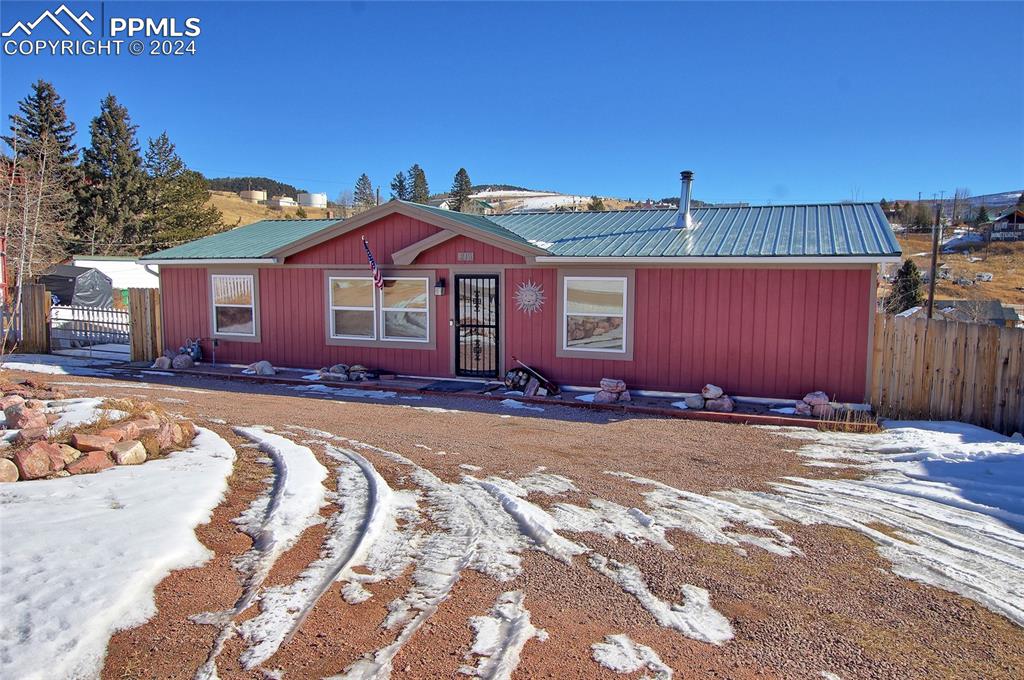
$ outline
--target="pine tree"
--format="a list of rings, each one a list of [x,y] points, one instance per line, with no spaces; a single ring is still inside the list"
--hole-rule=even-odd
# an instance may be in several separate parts
[[[356,183],[354,193],[354,201],[356,205],[364,208],[374,206],[376,202],[372,184],[367,174],[361,174]]]
[[[978,210],[975,220],[975,224],[978,225],[991,221],[989,214],[985,205],[981,205]]]
[[[880,201],[880,208],[881,208],[883,212],[888,212],[890,208],[890,206],[886,199],[883,197]]]
[[[111,93],[101,101],[100,114],[90,123],[91,145],[84,150],[82,168],[84,175],[84,185],[80,192],[80,207],[79,220],[74,247],[76,251],[94,254],[109,254],[122,251],[133,252],[146,244],[142,241],[143,216],[148,182],[142,167],[139,145],[136,138],[136,126],[132,124],[126,108],[118,103]]]
[[[602,198],[597,196],[592,196],[587,206],[587,211],[602,211],[606,210],[606,208]]]
[[[299,219],[304,219],[308,217],[307,213],[301,205],[296,209],[295,217]]]
[[[405,201],[410,199],[410,192],[405,173],[401,171],[399,171],[391,182],[390,187],[392,192],[391,197],[394,200],[400,200]]]
[[[410,169],[408,173],[410,188],[410,195],[409,200],[416,203],[425,204],[429,203],[429,189],[425,173],[418,164],[414,164]]]
[[[207,205],[209,195],[203,175],[187,169],[165,131],[158,138],[149,140],[143,167],[148,178],[147,197],[142,240],[148,242],[148,248],[162,248],[203,237],[218,230],[222,225],[222,215],[216,207]]]
[[[452,187],[450,193],[449,204],[452,210],[462,212],[468,205],[469,197],[472,192],[472,184],[468,173],[464,168],[460,168],[454,177]]]
[[[916,306],[920,306],[923,302],[923,295],[921,291],[922,277],[915,263],[911,259],[907,259],[895,275],[890,293],[885,299],[884,304],[886,312],[894,315]]]

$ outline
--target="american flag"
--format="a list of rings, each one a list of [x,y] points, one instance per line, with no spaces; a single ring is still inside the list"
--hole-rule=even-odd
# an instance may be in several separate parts
[[[362,241],[368,260],[371,269],[373,273],[373,277],[374,285],[381,290],[383,287],[383,279],[380,271],[377,266],[377,264],[365,237],[362,237]]]

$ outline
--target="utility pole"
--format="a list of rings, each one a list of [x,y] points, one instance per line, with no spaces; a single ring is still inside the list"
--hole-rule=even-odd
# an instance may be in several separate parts
[[[932,315],[937,272],[937,263],[939,242],[940,218],[942,210],[940,201],[936,206],[935,220],[933,228],[929,283],[926,311],[926,320],[932,320]]]

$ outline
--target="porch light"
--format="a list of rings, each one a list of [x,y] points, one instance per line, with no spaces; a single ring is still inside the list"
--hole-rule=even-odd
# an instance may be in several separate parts
[[[440,278],[435,282],[434,290],[435,296],[443,296],[445,292],[445,278]]]

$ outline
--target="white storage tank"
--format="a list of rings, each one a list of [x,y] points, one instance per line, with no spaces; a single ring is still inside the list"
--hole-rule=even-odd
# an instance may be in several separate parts
[[[259,203],[267,201],[267,192],[264,190],[245,190],[238,193],[242,201],[253,203]]]
[[[314,193],[300,192],[297,196],[297,201],[300,206],[318,208],[327,208],[327,193]]]

